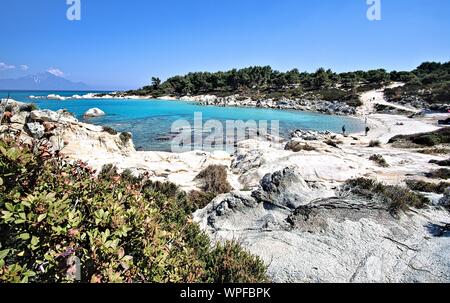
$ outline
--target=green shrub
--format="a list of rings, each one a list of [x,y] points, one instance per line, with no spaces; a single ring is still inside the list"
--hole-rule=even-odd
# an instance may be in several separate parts
[[[39,109],[37,105],[32,103],[28,104],[25,104],[20,106],[19,111],[22,112],[31,112]]]
[[[450,183],[444,182],[436,183],[432,183],[423,181],[415,180],[408,180],[407,179],[406,184],[410,189],[415,191],[431,193],[444,194],[446,189],[450,187]]]
[[[425,174],[425,175],[427,178],[436,179],[450,179],[450,169],[444,168],[436,170],[435,170]]]
[[[368,159],[372,161],[373,161],[379,165],[379,166],[384,167],[389,167],[389,165],[386,161],[382,155],[375,154],[377,155],[373,155]]]
[[[262,264],[264,263],[259,259],[256,260],[260,262],[255,262],[255,258],[251,254],[244,250],[235,242],[228,242],[224,244],[219,244],[216,250],[216,254],[211,259],[208,265],[210,269],[208,282],[229,283],[237,283],[240,281],[246,281],[250,283],[266,282],[269,281],[265,277],[266,268]]]
[[[126,132],[122,132],[120,135],[120,138],[123,144],[127,144],[132,138],[132,135],[130,133]]]
[[[103,126],[103,131],[112,135],[116,135],[119,133],[116,130],[108,126]]]
[[[97,178],[93,170],[81,162],[72,163],[56,156],[48,157],[46,148],[40,149],[20,143],[16,139],[8,138],[0,142],[0,283],[11,282],[73,282],[66,275],[67,271],[66,262],[69,257],[76,256],[81,260],[81,282],[266,282],[265,267],[259,258],[255,258],[234,244],[212,245],[207,237],[191,219],[189,202],[185,195],[173,185],[152,183],[144,177],[130,180],[130,171],[119,175],[113,166],[106,166]]]
[[[425,146],[432,147],[441,144],[445,144],[450,143],[450,128],[443,128],[436,131],[427,133],[422,133],[411,135],[402,135],[396,136],[390,139],[388,143],[407,142],[412,143],[421,146]]]
[[[197,210],[205,208],[216,196],[216,194],[212,193],[207,193],[199,191],[191,191],[187,197],[189,210],[190,212],[194,212]]]
[[[232,189],[231,185],[227,182],[227,170],[225,166],[217,165],[210,165],[202,171],[199,174],[196,179],[202,182],[201,189],[205,192],[213,193],[217,195],[230,192]]]
[[[382,183],[370,179],[362,178],[358,178],[347,181],[345,187],[350,189],[351,192],[355,194],[371,200],[379,201],[384,205],[391,214],[395,215],[400,211],[408,211],[411,207],[416,208],[423,208],[429,204],[429,200],[422,195],[411,191],[409,189],[399,186],[386,185]]]

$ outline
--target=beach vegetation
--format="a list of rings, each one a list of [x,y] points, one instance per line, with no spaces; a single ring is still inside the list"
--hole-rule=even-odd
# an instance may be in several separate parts
[[[226,193],[231,192],[232,188],[227,179],[227,167],[220,165],[210,165],[203,170],[197,175],[196,180],[200,181],[201,185],[200,185],[202,190],[207,193],[212,193],[217,195]]]
[[[401,211],[408,211],[412,208],[418,208],[418,209],[426,207],[430,202],[425,196],[414,192],[405,187],[392,185],[386,185],[375,180],[364,178],[358,178],[347,181],[344,188],[354,194],[379,203],[387,209],[391,214],[396,215]]]
[[[432,132],[425,133],[421,133],[410,135],[401,135],[393,137],[389,141],[390,144],[398,144],[406,146],[409,144],[410,147],[418,147],[422,146],[433,147],[437,145],[444,144],[450,144],[450,128],[443,128]]]
[[[446,189],[450,187],[450,183],[447,182],[433,183],[420,180],[407,180],[406,183],[409,189],[420,192],[432,193],[443,194],[445,193]]]
[[[8,137],[0,141],[0,283],[13,282],[76,282],[72,272],[79,270],[67,264],[74,256],[80,260],[80,282],[94,283],[129,282],[149,283],[173,282],[233,282],[254,283],[267,281],[266,267],[260,259],[252,255],[236,243],[212,244],[209,239],[192,220],[190,201],[175,185],[151,182],[146,175],[131,178],[131,172],[119,174],[114,166],[105,167],[98,176],[86,163],[69,161],[57,154],[49,155],[50,151],[43,144],[40,148],[20,142],[19,138]]]
[[[379,147],[381,146],[381,142],[378,140],[371,140],[369,143],[369,147],[373,148],[375,147]]]
[[[450,179],[450,169],[446,168],[442,168],[440,169],[431,171],[431,172],[425,174],[425,175],[427,178],[436,179]]]
[[[376,163],[380,166],[385,168],[389,167],[389,165],[385,159],[382,155],[376,154],[377,155],[373,155],[368,159]]]
[[[441,160],[443,161],[437,160],[432,160],[428,163],[439,165],[437,166],[450,167],[450,159],[446,159],[448,160]]]

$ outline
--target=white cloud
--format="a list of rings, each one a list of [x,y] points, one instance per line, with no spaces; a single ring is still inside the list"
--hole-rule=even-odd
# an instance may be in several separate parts
[[[4,70],[15,69],[16,67],[17,66],[7,64],[3,62],[0,62],[0,71]]]
[[[29,69],[29,66],[27,65],[20,65],[20,69],[25,71]]]
[[[63,77],[64,76],[64,72],[59,69],[55,68],[50,68],[46,71],[54,75],[59,77]]]

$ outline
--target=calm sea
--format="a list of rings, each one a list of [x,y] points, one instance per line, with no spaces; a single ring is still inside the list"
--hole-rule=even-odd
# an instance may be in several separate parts
[[[340,132],[344,124],[348,132],[361,132],[364,128],[363,122],[350,117],[334,116],[303,112],[267,109],[203,106],[191,102],[150,100],[126,100],[104,99],[80,99],[64,100],[30,99],[30,96],[46,96],[53,94],[68,97],[75,95],[84,95],[91,92],[47,91],[14,91],[10,92],[0,91],[0,97],[5,98],[9,93],[11,98],[18,101],[35,103],[39,108],[53,110],[66,109],[76,115],[81,121],[99,125],[112,127],[118,131],[132,132],[135,144],[138,149],[147,150],[170,151],[170,135],[172,123],[180,119],[187,120],[193,125],[194,113],[201,112],[203,117],[203,122],[213,119],[220,121],[225,125],[226,120],[256,120],[279,121],[281,135],[286,136],[292,131],[298,129],[303,129],[325,131]],[[83,114],[89,109],[95,107],[102,109],[107,115],[100,118],[84,119]]]

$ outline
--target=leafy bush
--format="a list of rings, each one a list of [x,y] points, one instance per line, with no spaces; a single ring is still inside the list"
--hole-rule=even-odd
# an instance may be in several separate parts
[[[407,180],[406,183],[408,187],[412,190],[422,192],[435,193],[440,194],[444,194],[446,189],[450,187],[450,183],[444,182],[436,183],[432,183],[423,181],[415,180]]]
[[[103,131],[112,135],[116,135],[119,133],[116,130],[108,126],[103,126]]]
[[[234,242],[230,242],[223,244],[219,244],[216,250],[216,254],[209,264],[210,268],[211,281],[214,281],[220,283],[237,283],[240,281],[247,281],[250,283],[257,283],[263,281],[266,269],[262,266],[255,263],[254,257],[248,254],[248,252],[242,250],[238,244]],[[218,280],[217,277],[221,277]]]
[[[130,133],[126,132],[122,132],[120,135],[120,138],[123,143],[123,144],[127,144],[132,138],[132,135]]]
[[[389,167],[389,165],[386,161],[382,155],[375,154],[377,155],[373,155],[368,159],[372,161],[373,161],[379,165],[379,166],[384,167]]]
[[[395,215],[400,211],[408,211],[411,207],[418,208],[423,208],[429,204],[429,200],[422,195],[411,191],[409,189],[399,186],[386,185],[377,181],[365,178],[358,178],[347,181],[345,187],[355,194],[371,200],[379,201],[384,205],[386,205],[387,209],[391,214]]]
[[[402,135],[396,136],[390,139],[389,143],[405,142],[409,142],[421,146],[425,146],[432,147],[441,144],[445,144],[450,143],[450,128],[443,128],[436,131],[427,133],[422,133],[411,135]]]
[[[188,198],[187,196],[189,210],[190,212],[194,212],[197,210],[205,208],[216,196],[217,195],[213,193],[209,193],[198,191],[192,191],[188,194]]]
[[[37,110],[38,110],[38,106],[35,104],[31,103],[29,104],[25,104],[20,106],[19,111],[22,112],[31,112]]]
[[[68,258],[76,256],[81,260],[81,282],[266,282],[265,267],[260,259],[252,256],[235,244],[211,245],[208,238],[190,218],[190,206],[187,197],[173,185],[150,182],[146,176],[130,180],[130,172],[118,175],[113,166],[104,168],[97,179],[92,169],[81,162],[71,163],[56,155],[48,156],[48,149],[25,145],[12,138],[7,138],[0,142],[0,282],[58,282],[73,281],[66,276],[68,269],[66,265]]]
[[[232,189],[231,185],[227,182],[227,170],[225,166],[217,165],[210,165],[202,171],[199,174],[195,179],[198,180],[202,183],[201,187],[204,192],[214,193],[216,195],[230,192]]]

